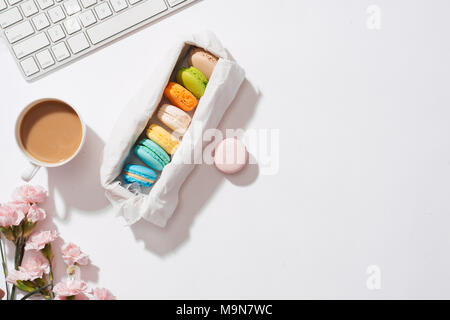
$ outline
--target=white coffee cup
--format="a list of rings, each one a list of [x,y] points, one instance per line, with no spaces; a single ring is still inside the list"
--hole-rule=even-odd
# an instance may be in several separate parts
[[[16,121],[15,130],[15,134],[16,142],[18,146],[29,161],[29,165],[23,172],[21,176],[23,180],[27,182],[30,181],[41,167],[45,167],[49,168],[58,167],[62,166],[66,164],[76,157],[79,152],[84,144],[86,136],[86,125],[82,119],[80,114],[74,107],[67,103],[61,100],[53,98],[45,98],[34,101],[24,108],[19,115]],[[76,151],[68,158],[63,161],[58,162],[54,163],[49,163],[41,161],[32,156],[25,148],[22,141],[21,134],[21,126],[25,116],[31,108],[37,108],[45,103],[51,102],[52,101],[62,103],[71,108],[75,112],[81,123],[82,129],[82,135],[80,143]]]

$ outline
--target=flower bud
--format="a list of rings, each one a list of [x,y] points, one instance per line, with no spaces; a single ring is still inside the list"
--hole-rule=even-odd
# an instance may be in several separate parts
[[[23,236],[26,238],[31,235],[32,232],[36,224],[30,221],[25,221],[23,225]]]
[[[0,232],[4,234],[6,238],[7,239],[14,242],[15,241],[15,237],[11,227],[6,228],[2,227],[0,227]]]
[[[67,266],[66,270],[68,275],[69,275],[69,279],[73,279],[80,280],[81,278],[81,270],[79,266],[75,265],[70,265],[72,266]]]
[[[51,243],[47,243],[44,247],[44,248],[40,250],[43,256],[51,263],[53,258],[53,254],[52,250]]]

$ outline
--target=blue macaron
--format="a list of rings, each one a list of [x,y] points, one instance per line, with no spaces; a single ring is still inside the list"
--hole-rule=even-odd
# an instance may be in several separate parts
[[[128,184],[133,183],[137,183],[145,187],[149,187],[153,185],[157,177],[157,173],[151,169],[144,166],[132,164],[129,164],[124,167],[123,181]]]
[[[155,170],[160,171],[170,162],[170,158],[166,151],[159,146],[159,145],[152,141],[148,139],[142,139],[135,148],[134,151],[137,157],[150,167]]]

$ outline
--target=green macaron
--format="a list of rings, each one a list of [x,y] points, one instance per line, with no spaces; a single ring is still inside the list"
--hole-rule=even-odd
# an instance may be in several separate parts
[[[201,98],[205,92],[208,81],[204,74],[196,68],[192,66],[188,68],[181,68],[177,74],[176,81],[183,86],[188,90],[197,98]]]

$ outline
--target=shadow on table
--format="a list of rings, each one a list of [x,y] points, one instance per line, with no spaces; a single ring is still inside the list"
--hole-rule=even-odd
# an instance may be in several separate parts
[[[212,198],[219,187],[226,178],[236,186],[246,186],[252,184],[257,178],[259,174],[259,167],[252,155],[250,155],[252,165],[247,165],[245,169],[237,174],[226,177],[217,170],[214,166],[203,164],[196,167],[180,189],[178,206],[165,228],[160,228],[148,222],[142,220],[135,224],[131,227],[137,240],[143,240],[147,249],[161,256],[163,256],[179,248],[189,237],[189,231],[193,222],[195,217]],[[233,103],[225,114],[219,126],[223,133],[225,129],[244,129],[254,113],[260,97],[260,93],[256,90],[248,80],[245,80]]]
[[[48,173],[49,199],[55,199],[55,192],[59,193],[61,201],[63,201],[63,212],[57,212],[54,218],[64,221],[70,219],[71,210],[74,208],[89,212],[99,211],[109,205],[100,182],[100,167],[102,159],[102,151],[104,147],[104,143],[101,139],[91,128],[87,127],[85,144],[78,155],[70,162],[62,167],[54,168],[49,168]],[[49,209],[53,212],[57,211],[56,205],[54,201]]]

